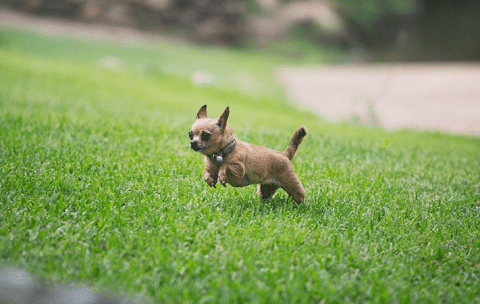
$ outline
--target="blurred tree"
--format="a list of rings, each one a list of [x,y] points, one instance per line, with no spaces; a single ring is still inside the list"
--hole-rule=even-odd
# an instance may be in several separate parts
[[[386,60],[423,61],[480,60],[480,2],[476,0],[397,0],[333,0],[336,9],[344,18],[360,44],[370,50],[375,59]]]
[[[450,1],[446,0],[423,0],[421,6],[417,25],[409,42],[408,48],[411,52],[406,54],[406,59],[411,60],[480,60],[480,2],[475,0]]]
[[[337,10],[348,16],[359,25],[364,27],[367,29],[371,28],[374,23],[385,16],[398,15],[409,15],[415,13],[418,8],[418,0],[336,0],[335,2]]]
[[[340,13],[357,39],[357,42],[368,49],[379,51],[398,49],[401,43],[401,39],[406,31],[410,31],[414,26],[414,21],[421,5],[420,0],[335,0],[335,9]]]

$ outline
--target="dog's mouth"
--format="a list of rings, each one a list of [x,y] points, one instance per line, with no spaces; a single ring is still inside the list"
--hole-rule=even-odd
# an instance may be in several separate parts
[[[195,141],[194,142],[190,142],[190,148],[195,151],[198,152],[203,152],[206,148],[206,147],[202,145]]]

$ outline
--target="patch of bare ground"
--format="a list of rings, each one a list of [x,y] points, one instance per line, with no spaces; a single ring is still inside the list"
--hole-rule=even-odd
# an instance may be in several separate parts
[[[284,85],[288,98],[301,106],[317,112],[331,121],[358,121],[366,124],[379,126],[389,129],[414,129],[438,131],[476,136],[480,135],[480,64],[442,64],[424,63],[426,64],[356,65],[310,68],[281,68],[278,72],[279,79]]]

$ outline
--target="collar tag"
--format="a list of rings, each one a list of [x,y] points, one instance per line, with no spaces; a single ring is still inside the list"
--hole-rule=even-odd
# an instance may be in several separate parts
[[[215,160],[216,163],[222,164],[224,161],[223,157],[220,155],[216,155],[214,154],[213,156]]]
[[[235,148],[237,143],[236,142],[235,138],[233,138],[224,148],[217,153],[215,153],[210,156],[210,159],[215,163],[220,165],[220,164],[224,163],[225,159],[231,151]]]

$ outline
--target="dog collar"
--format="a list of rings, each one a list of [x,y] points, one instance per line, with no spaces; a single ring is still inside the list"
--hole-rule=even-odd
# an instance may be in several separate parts
[[[222,164],[224,161],[225,157],[227,157],[230,152],[235,148],[237,144],[235,138],[233,138],[226,146],[217,153],[214,153],[209,156],[209,157],[214,163],[218,164]]]

